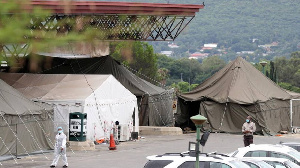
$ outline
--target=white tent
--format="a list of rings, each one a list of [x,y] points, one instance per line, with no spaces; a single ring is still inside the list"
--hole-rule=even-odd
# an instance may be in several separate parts
[[[137,98],[121,84],[111,75],[81,75],[59,74],[33,74],[11,73],[0,73],[0,78],[22,93],[28,98],[33,100],[47,103],[53,105],[54,109],[54,126],[63,126],[65,131],[69,130],[69,113],[78,112],[87,113],[87,139],[92,140],[98,139],[109,136],[112,130],[113,125],[115,121],[119,121],[120,125],[126,125],[129,133],[134,131],[138,132]]]

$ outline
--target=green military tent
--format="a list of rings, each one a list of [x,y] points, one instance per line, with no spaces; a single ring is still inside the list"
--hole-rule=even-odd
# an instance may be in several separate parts
[[[151,83],[137,76],[117,61],[110,56],[95,57],[87,58],[80,58],[72,56],[67,58],[55,57],[56,55],[51,54],[47,56],[43,55],[32,54],[19,60],[20,64],[15,65],[10,68],[11,72],[24,73],[32,73],[55,74],[111,74],[127,89],[137,97],[139,112],[139,126],[173,126],[173,119],[174,117],[172,108],[173,98],[172,100],[173,90],[166,90]]]
[[[53,108],[47,105],[39,103],[35,103],[24,97],[23,95],[0,79],[0,156],[5,155],[12,155],[29,154],[33,152],[39,151],[43,151],[53,149],[54,133],[54,128],[52,120],[53,118]]]
[[[291,131],[290,108],[290,101],[295,95],[290,94],[268,78],[251,64],[239,56],[238,58],[227,65],[192,91],[178,96],[179,102],[177,115],[175,116],[177,125],[183,127],[189,127],[193,128],[193,124],[189,118],[194,115],[199,114],[204,115],[208,119],[205,126],[213,131],[237,133],[241,131],[242,124],[245,122],[245,118],[250,115],[253,119],[257,126],[257,130],[263,133],[272,134],[285,130]],[[293,122],[299,123],[300,119],[299,115],[300,111],[300,108],[295,108],[296,110],[293,115],[295,116]]]

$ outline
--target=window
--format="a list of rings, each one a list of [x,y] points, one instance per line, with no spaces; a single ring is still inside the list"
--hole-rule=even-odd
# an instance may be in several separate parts
[[[233,152],[232,156],[234,157],[238,152],[238,150],[237,150]]]
[[[210,168],[232,168],[226,164],[217,162],[210,162]]]
[[[283,158],[290,160],[296,163],[297,161],[291,157],[285,154],[273,152],[272,151],[270,157]]]
[[[266,161],[266,162],[275,168],[287,168],[284,166],[285,165],[279,162],[267,161]]]
[[[230,161],[231,164],[238,168],[247,167],[247,164],[246,164],[241,161]]]
[[[179,166],[177,167],[180,168],[195,168],[195,163],[197,162],[193,161],[187,161],[185,162]],[[208,168],[209,168],[207,164],[207,162],[203,162],[199,162],[199,167],[204,168]],[[206,167],[205,167],[205,163],[206,163]]]
[[[267,157],[267,151],[251,151],[247,152],[244,156],[245,157]]]
[[[290,155],[294,158],[298,160],[300,160],[300,153],[296,151],[289,151],[288,154]]]
[[[285,161],[284,164],[290,167],[290,168],[299,167],[297,164],[289,160],[287,161]]]
[[[148,161],[144,167],[145,168],[162,168],[171,163],[172,163],[172,160],[152,160]]]
[[[260,167],[250,162],[244,161],[244,163],[245,163],[252,168],[258,168]]]

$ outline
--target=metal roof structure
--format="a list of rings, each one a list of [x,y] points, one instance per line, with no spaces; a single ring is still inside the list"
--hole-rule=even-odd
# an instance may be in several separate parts
[[[46,32],[53,31],[57,31],[57,33],[68,33],[72,31],[82,32],[92,28],[98,30],[96,38],[100,40],[128,40],[151,41],[159,41],[174,40],[192,20],[200,9],[204,8],[204,5],[174,4],[152,3],[140,3],[118,2],[88,1],[45,1],[39,0],[37,1],[30,1],[29,5],[25,6],[25,10],[30,10],[34,7],[39,7],[43,9],[47,9],[51,11],[52,15],[43,20],[39,19],[34,19],[31,28],[33,30],[43,30]]]
[[[154,15],[167,16],[171,15],[182,16],[195,16],[195,13],[199,11],[199,9],[203,8],[203,5],[178,4],[151,3],[144,3],[122,2],[117,2],[95,1],[45,1],[40,0],[36,1],[31,1],[31,5],[35,6],[39,6],[46,9],[49,9],[55,13],[60,14],[89,14],[96,15],[111,14],[144,15]]]

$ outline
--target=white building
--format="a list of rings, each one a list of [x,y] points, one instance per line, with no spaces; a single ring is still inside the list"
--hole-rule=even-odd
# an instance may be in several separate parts
[[[169,46],[167,47],[172,48],[179,48],[179,46],[173,43],[167,45]]]
[[[168,56],[168,57],[172,55],[173,53],[173,51],[161,51],[160,54]]]
[[[204,48],[217,48],[218,44],[216,43],[207,43],[209,44],[204,44]]]

